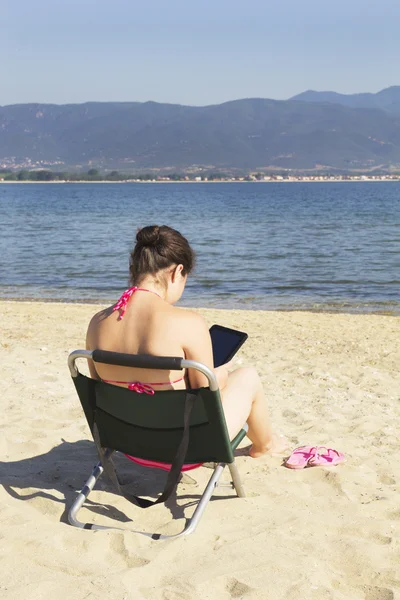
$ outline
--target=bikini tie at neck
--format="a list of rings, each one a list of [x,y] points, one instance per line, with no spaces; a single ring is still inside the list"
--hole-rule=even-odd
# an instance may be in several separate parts
[[[156,292],[135,286],[128,289],[122,294],[120,298],[114,306],[112,311],[120,310],[119,320],[121,320],[126,312],[127,304],[132,295],[137,291],[143,291],[155,294],[156,295],[161,298],[161,296]]]
[[[132,287],[125,291],[120,298],[113,308],[113,311],[120,310],[119,320],[121,320],[123,317],[126,311],[126,306],[129,300],[132,295],[137,289],[137,287]]]

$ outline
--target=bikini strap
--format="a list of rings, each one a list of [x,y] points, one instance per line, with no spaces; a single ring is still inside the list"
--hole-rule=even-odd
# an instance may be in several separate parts
[[[120,310],[119,320],[123,320],[122,319],[126,311],[127,304],[132,295],[137,291],[143,291],[155,294],[156,295],[161,298],[161,296],[156,292],[135,286],[126,290],[121,296],[113,308],[113,311]]]
[[[172,384],[177,383],[185,379],[183,375],[181,378],[172,381],[164,382],[160,382],[147,384],[152,386],[163,385]]]
[[[173,381],[153,383],[131,382],[127,382],[112,380],[107,380],[103,379],[104,382],[114,384],[127,384],[129,390],[150,395],[154,395],[155,391],[152,386],[165,385],[177,383],[183,380],[185,377],[181,377],[181,378]]]
[[[125,290],[113,308],[113,311],[120,310],[119,320],[121,320],[123,317],[126,311],[126,307],[128,302],[130,298],[137,289],[137,287],[132,287],[126,290]]]

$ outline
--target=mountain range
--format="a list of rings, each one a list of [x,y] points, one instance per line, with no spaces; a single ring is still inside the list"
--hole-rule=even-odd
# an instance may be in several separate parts
[[[144,102],[91,102],[83,104],[20,104],[0,107],[0,168],[10,166],[16,168],[49,165],[59,169],[96,167],[101,169],[118,168],[130,173],[147,169],[172,170],[185,170],[199,166],[211,170],[260,170],[283,169],[308,170],[323,168],[352,171],[378,168],[385,169],[400,165],[400,85],[372,94],[343,95],[332,92],[307,91],[288,100],[244,99],[202,107]]]
[[[309,90],[291,98],[293,100],[315,103],[315,102],[339,104],[345,106],[353,108],[370,108],[381,109],[388,113],[396,116],[400,116],[400,86],[393,86],[375,93],[340,94],[332,91],[320,92]]]

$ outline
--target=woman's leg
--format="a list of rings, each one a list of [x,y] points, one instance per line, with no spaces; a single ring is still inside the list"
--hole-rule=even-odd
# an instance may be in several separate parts
[[[275,434],[273,434],[268,410],[262,387],[261,381],[255,369],[251,367],[247,368],[240,368],[230,373],[227,384],[221,391],[222,403],[229,434],[231,440],[239,432],[246,420],[249,426],[247,437],[253,442],[250,451],[250,455],[255,458],[259,457],[269,451],[279,451],[283,448]]]

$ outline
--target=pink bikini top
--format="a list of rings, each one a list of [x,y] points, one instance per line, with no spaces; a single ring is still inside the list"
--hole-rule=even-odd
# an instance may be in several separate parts
[[[154,395],[155,391],[152,386],[157,386],[168,385],[180,382],[185,378],[181,377],[180,379],[172,381],[153,383],[130,382],[126,381],[106,380],[102,381],[113,384],[127,384],[129,389],[138,393],[145,393],[150,395]],[[119,320],[122,320],[126,311],[127,304],[132,295],[136,292],[139,291],[149,292],[161,297],[159,294],[151,290],[134,286],[126,290],[114,306],[112,311],[121,310]]]

